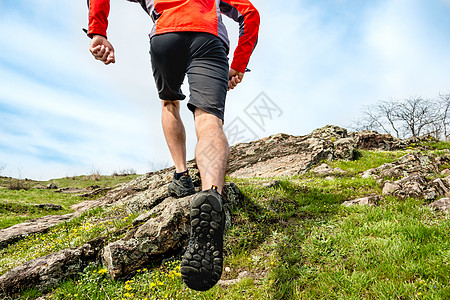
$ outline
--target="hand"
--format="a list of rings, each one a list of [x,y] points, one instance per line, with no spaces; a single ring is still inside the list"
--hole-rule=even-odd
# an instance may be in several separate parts
[[[109,42],[106,37],[105,37],[101,35],[94,35],[91,42],[90,49],[89,49],[95,59],[102,61],[105,65],[107,65],[111,63],[115,63],[115,59],[114,50],[113,46]]]
[[[242,82],[244,75],[244,73],[236,71],[237,70],[231,69],[229,71],[229,77],[228,88],[228,92],[230,89],[234,89],[237,85],[238,84]]]

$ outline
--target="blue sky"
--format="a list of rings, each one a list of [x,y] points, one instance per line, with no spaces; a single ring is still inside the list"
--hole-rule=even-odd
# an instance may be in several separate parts
[[[108,36],[116,50],[116,65],[105,66],[92,58],[88,51],[89,40],[80,29],[87,24],[86,1],[40,1],[0,0],[0,166],[6,166],[0,175],[36,179],[45,179],[91,173],[97,171],[106,174],[130,168],[142,173],[171,164],[160,123],[160,105],[152,78],[148,50],[148,35],[153,24],[139,5],[122,0],[112,1]],[[225,124],[237,125],[244,134],[230,138],[234,143],[281,132],[298,135],[306,134],[315,128],[329,124],[347,127],[357,118],[362,106],[393,98],[399,99],[415,96],[435,98],[440,93],[449,93],[450,63],[450,0],[413,0],[367,1],[345,0],[312,1],[292,0],[282,1],[254,0],[253,4],[259,9],[261,16],[260,40],[248,66],[252,71],[246,75],[242,84],[229,93],[226,109]],[[187,129],[188,157],[193,158],[195,139],[192,116],[184,105],[181,112]],[[261,103],[272,105],[272,115],[268,109],[264,124],[260,125],[251,109],[264,109]],[[225,20],[234,49],[237,41],[238,26],[233,21]],[[187,93],[187,83],[182,89]]]

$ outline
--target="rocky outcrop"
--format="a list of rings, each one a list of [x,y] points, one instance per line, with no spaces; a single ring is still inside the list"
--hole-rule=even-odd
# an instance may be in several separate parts
[[[268,177],[296,175],[308,170],[314,165],[323,160],[342,159],[353,160],[358,157],[357,145],[355,139],[348,136],[346,129],[335,126],[328,126],[314,131],[310,134],[305,136],[293,136],[285,134],[279,134],[248,143],[235,145],[230,150],[230,157],[227,171],[230,176],[237,177]]]
[[[434,176],[435,174],[439,174],[441,166],[450,162],[449,158],[445,156],[437,156],[415,153],[411,153],[402,157],[398,160],[392,163],[387,163],[376,168],[367,170],[361,174],[363,178],[371,177],[378,179],[386,178],[393,179],[399,179],[414,174],[421,174],[425,176]]]
[[[405,199],[409,197],[414,198],[423,198],[427,200],[433,200],[441,196],[450,196],[450,176],[443,178],[438,178],[430,181],[425,177],[421,174],[414,174],[399,180],[393,182],[387,181],[384,184],[382,192],[385,195],[393,195],[401,199]]]

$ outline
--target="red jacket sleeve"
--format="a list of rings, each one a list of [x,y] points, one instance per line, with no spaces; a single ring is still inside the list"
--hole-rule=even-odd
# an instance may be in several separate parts
[[[239,23],[239,39],[238,44],[235,50],[231,66],[232,69],[240,72],[244,72],[248,64],[251,55],[257,43],[260,21],[259,13],[253,5],[247,0],[221,0],[220,6],[222,13]]]
[[[97,34],[102,35],[106,37],[108,33],[106,33],[108,25],[108,17],[110,9],[110,0],[89,0],[89,25],[88,36],[92,37],[93,34]]]

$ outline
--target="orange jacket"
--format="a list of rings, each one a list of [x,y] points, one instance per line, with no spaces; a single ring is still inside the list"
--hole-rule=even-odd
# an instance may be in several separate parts
[[[188,31],[212,33],[222,39],[229,46],[229,41],[227,32],[222,20],[221,12],[240,24],[238,45],[235,50],[231,68],[244,73],[253,50],[257,43],[260,19],[258,11],[255,8],[248,0],[127,0],[133,2],[138,2],[151,17],[154,23],[150,38],[154,35],[170,32]],[[110,6],[110,0],[89,0],[89,35],[98,34],[106,36]]]

